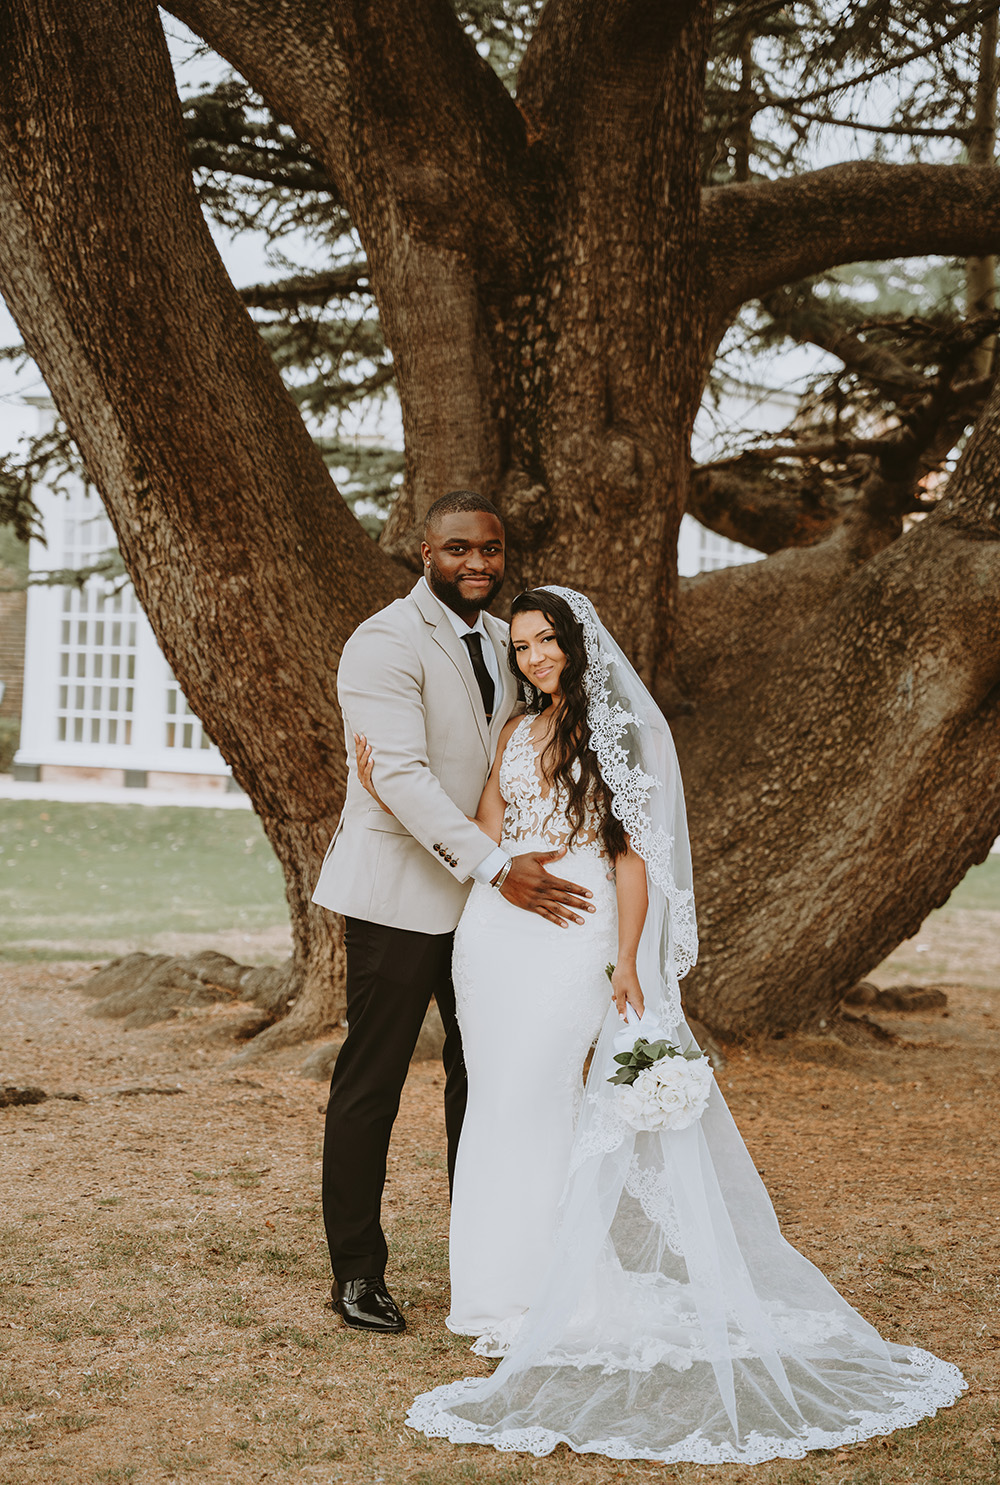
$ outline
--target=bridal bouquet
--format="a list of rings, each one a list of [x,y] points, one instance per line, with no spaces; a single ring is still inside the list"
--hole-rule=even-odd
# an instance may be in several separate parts
[[[641,1131],[665,1130],[682,1131],[700,1118],[707,1106],[713,1076],[709,1060],[704,1054],[683,1052],[679,1047],[665,1040],[651,1041],[639,1036],[631,1049],[615,1054],[614,1061],[620,1065],[618,1072],[606,1081],[616,1086],[615,1104],[618,1114],[632,1127]]]

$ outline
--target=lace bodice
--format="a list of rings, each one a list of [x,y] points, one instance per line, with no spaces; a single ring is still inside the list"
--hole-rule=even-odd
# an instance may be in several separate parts
[[[543,848],[557,848],[568,843],[572,832],[559,797],[544,782],[539,770],[539,750],[532,735],[532,727],[537,715],[529,713],[521,719],[507,741],[499,773],[500,791],[506,805],[500,846],[524,849],[527,843],[540,844]],[[600,821],[595,811],[588,811],[584,830],[571,847],[575,851],[586,849],[603,855],[597,836]]]

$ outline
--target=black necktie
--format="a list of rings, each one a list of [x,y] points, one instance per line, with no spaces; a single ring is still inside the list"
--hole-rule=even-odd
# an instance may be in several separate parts
[[[481,636],[476,632],[471,632],[462,636],[462,640],[468,648],[473,668],[482,698],[487,721],[492,721],[495,690],[493,680],[488,670],[483,656]]]

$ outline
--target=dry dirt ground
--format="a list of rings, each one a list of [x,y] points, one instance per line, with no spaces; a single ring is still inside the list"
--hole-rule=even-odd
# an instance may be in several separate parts
[[[947,1014],[877,1015],[900,1041],[847,1047],[831,1038],[795,1038],[756,1049],[732,1048],[720,1079],[788,1234],[887,1336],[912,1341],[960,1364],[970,1384],[965,1398],[930,1423],[856,1448],[750,1469],[615,1463],[560,1451],[543,1460],[426,1440],[402,1422],[411,1395],[430,1385],[490,1368],[445,1330],[447,1209],[439,1071],[430,1063],[412,1069],[394,1139],[385,1207],[393,1254],[391,1284],[410,1321],[404,1338],[369,1339],[337,1327],[327,1307],[327,1264],[317,1197],[325,1089],[298,1074],[307,1048],[261,1064],[232,1065],[226,1007],[213,1007],[143,1032],[85,1015],[90,1002],[72,989],[80,964],[0,966],[0,1081],[82,1096],[0,1110],[3,1156],[0,1174],[0,1480],[5,1485],[76,1485],[80,1482],[373,1482],[598,1485],[639,1478],[769,1485],[983,1485],[1000,1477],[1000,1419],[997,1407],[1000,1244],[996,1131],[1000,1118],[995,990],[952,986]]]

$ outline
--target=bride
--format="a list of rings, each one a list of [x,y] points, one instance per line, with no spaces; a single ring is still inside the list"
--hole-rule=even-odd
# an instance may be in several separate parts
[[[406,1422],[429,1436],[543,1455],[563,1442],[577,1452],[664,1462],[755,1463],[856,1442],[915,1423],[956,1400],[966,1385],[956,1367],[921,1350],[888,1344],[781,1235],[768,1196],[682,1016],[678,981],[695,961],[697,945],[685,811],[676,757],[665,719],[586,597],[569,589],[548,586],[519,596],[512,605],[509,657],[528,710],[506,727],[475,821],[512,854],[565,847],[575,879],[592,890],[592,915],[578,928],[519,911],[489,886],[473,885],[456,936],[452,974],[469,1078],[469,1100],[455,1174],[450,1238],[451,1330],[475,1336],[474,1352],[504,1357],[491,1377],[460,1380],[416,1397]],[[708,1094],[679,1117],[622,1093],[623,1057],[670,1048],[657,1066],[695,1068]],[[360,740],[359,772],[373,793],[371,754]],[[597,1038],[585,1090],[580,1072]]]

